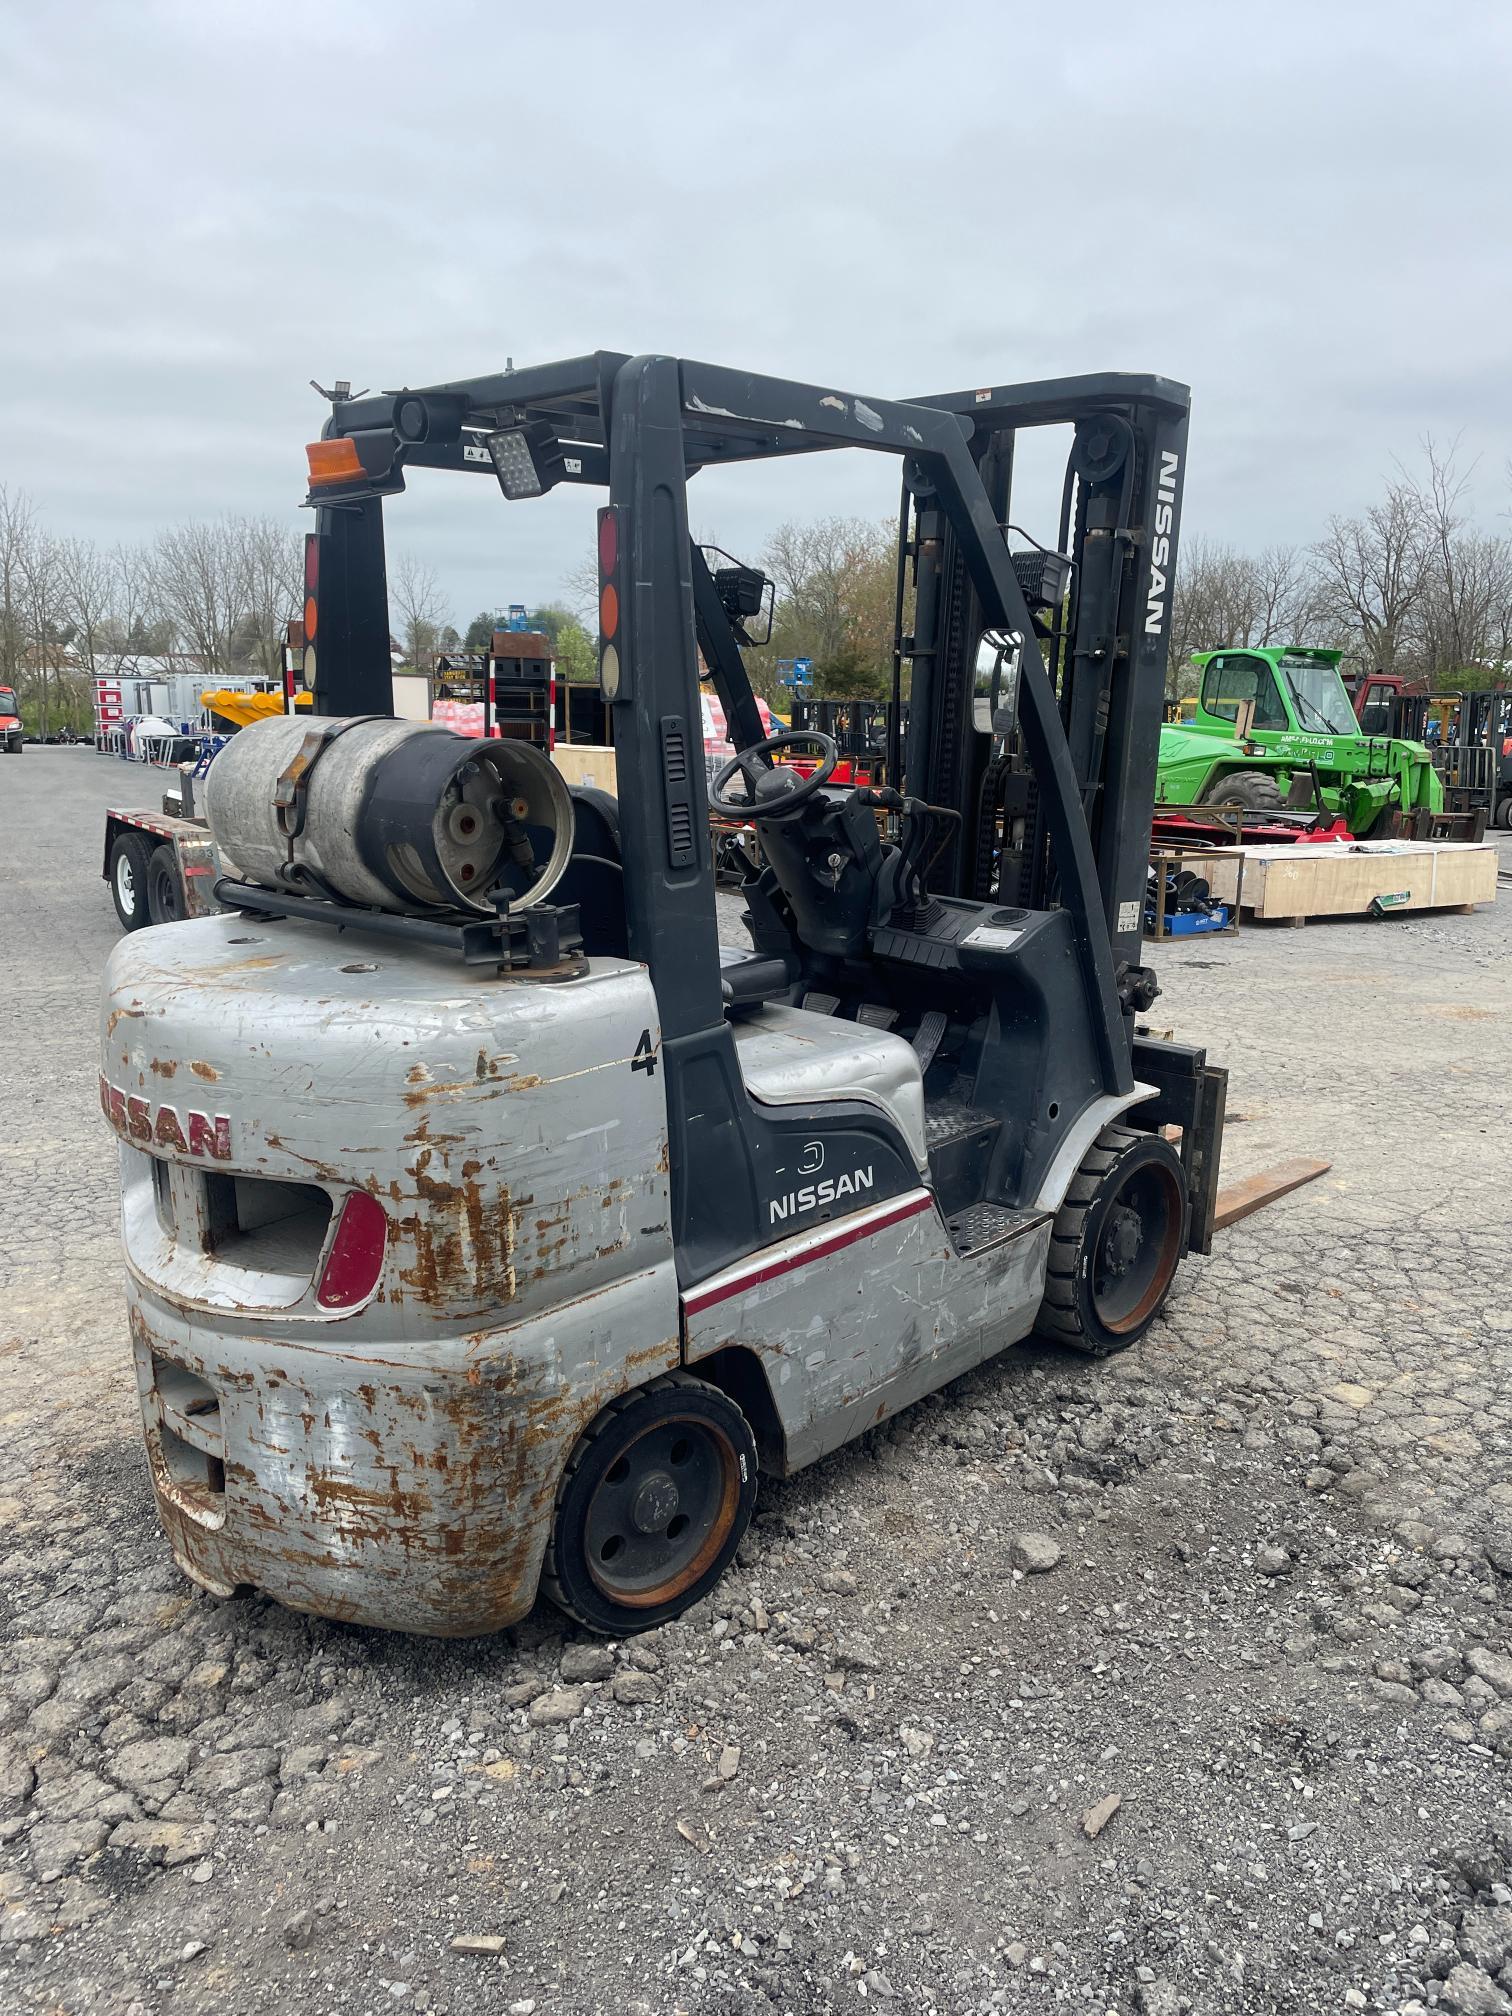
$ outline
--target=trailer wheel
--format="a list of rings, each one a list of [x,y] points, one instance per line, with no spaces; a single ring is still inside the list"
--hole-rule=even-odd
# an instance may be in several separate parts
[[[1116,1126],[1103,1129],[1073,1180],[1053,1226],[1044,1299],[1036,1326],[1040,1336],[1097,1357],[1127,1348],[1148,1329],[1167,1297],[1182,1253],[1186,1206],[1184,1171],[1176,1151],[1160,1137]]]
[[[1236,803],[1248,811],[1270,811],[1283,809],[1283,800],[1274,775],[1265,772],[1239,771],[1224,776],[1205,789],[1200,802],[1207,804]]]
[[[580,1438],[562,1474],[542,1575],[542,1590],[569,1615],[592,1630],[619,1637],[643,1631],[692,1607],[722,1576],[749,1524],[757,1492],[756,1446],[743,1413],[720,1389],[686,1374],[672,1372],[610,1403]]]
[[[112,897],[118,918],[124,930],[131,931],[141,928],[149,922],[148,899],[147,895],[151,850],[147,842],[139,833],[125,832],[119,835],[112,846],[109,863],[109,878]]]
[[[153,849],[150,857],[146,883],[148,916],[154,925],[179,921],[187,914],[184,891],[173,846],[163,841]]]

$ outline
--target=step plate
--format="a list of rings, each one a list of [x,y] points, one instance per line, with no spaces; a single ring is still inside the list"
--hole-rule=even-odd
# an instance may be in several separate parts
[[[957,1256],[974,1255],[1011,1241],[1044,1221],[1048,1214],[981,1203],[949,1217],[946,1222]]]
[[[926,1104],[925,1119],[926,1145],[931,1150],[985,1131],[994,1130],[1000,1125],[999,1116],[987,1110],[973,1108],[960,1101],[942,1100]]]

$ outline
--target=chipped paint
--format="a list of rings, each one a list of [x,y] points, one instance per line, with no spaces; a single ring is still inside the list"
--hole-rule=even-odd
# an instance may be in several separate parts
[[[626,1035],[657,1020],[648,976],[632,962],[595,962],[594,987],[563,992],[392,962],[391,991],[375,1000],[342,947],[305,933],[265,969],[249,973],[233,944],[238,918],[199,923],[154,948],[129,938],[113,951],[101,1033],[107,1069],[124,1077],[125,1006],[153,1019],[153,1059],[186,1073],[191,1059],[210,1066],[234,1151],[220,1167],[242,1178],[317,1185],[332,1198],[332,1224],[350,1190],[379,1198],[388,1223],[379,1279],[369,1300],[351,1312],[318,1306],[319,1254],[249,1266],[208,1237],[202,1179],[184,1141],[155,1137],[156,1104],[107,1112],[124,1136],[122,1198],[132,1332],[149,1465],[161,1523],[184,1573],[217,1594],[252,1584],[293,1607],[359,1623],[448,1635],[500,1629],[533,1603],[561,1469],[577,1437],[609,1399],[680,1361],[681,1341],[672,1251],[663,1083],[630,1071]],[[162,1080],[141,1054],[129,1083]],[[152,1176],[154,1160],[168,1167],[167,1204]]]

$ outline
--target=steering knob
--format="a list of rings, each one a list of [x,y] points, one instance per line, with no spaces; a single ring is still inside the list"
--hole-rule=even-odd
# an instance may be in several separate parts
[[[734,820],[786,817],[808,801],[831,780],[839,759],[839,747],[833,738],[820,732],[792,731],[768,737],[737,754],[716,773],[709,793],[710,810]],[[819,751],[819,766],[807,777],[788,766],[774,769],[770,758],[782,750],[795,747]],[[737,777],[744,778],[746,796],[739,798],[725,796],[725,787]]]

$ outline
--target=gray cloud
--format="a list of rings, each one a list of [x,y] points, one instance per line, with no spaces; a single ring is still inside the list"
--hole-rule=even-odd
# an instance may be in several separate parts
[[[1034,9],[979,0],[927,10],[897,4],[534,8],[432,4],[16,5],[0,14],[0,260],[0,478],[30,490],[55,528],[112,540],[216,509],[294,513],[321,408],[305,381],[424,382],[592,348],[662,348],[888,395],[1104,368],[1158,369],[1195,389],[1187,530],[1245,543],[1313,538],[1331,509],[1355,510],[1428,428],[1482,456],[1475,501],[1489,520],[1512,501],[1507,349],[1512,303],[1504,129],[1512,67],[1512,16],[1504,7],[1375,5]],[[586,547],[592,499],[572,494],[511,511],[485,486],[421,477],[389,512],[390,540],[434,561],[461,619],[480,605],[545,598]],[[692,510],[698,528],[749,550],[781,516],[894,509],[892,469],[860,454],[800,467],[701,477]]]

